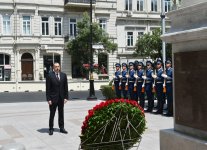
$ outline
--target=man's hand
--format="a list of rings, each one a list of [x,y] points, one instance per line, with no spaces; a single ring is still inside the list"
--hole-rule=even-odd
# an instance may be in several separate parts
[[[49,105],[52,105],[52,101],[50,99],[48,102]]]
[[[66,104],[68,100],[66,99],[64,99],[64,104]]]

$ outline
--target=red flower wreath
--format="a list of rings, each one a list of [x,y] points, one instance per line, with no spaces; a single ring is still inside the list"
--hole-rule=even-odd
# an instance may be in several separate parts
[[[84,120],[82,127],[80,128],[82,129],[81,133],[83,134],[87,128],[88,126],[89,119],[95,114],[95,111],[99,110],[112,104],[113,103],[126,103],[131,104],[131,105],[136,107],[141,110],[141,114],[144,116],[145,116],[144,114],[144,110],[136,101],[121,99],[115,99],[113,100],[108,100],[104,102],[102,102],[99,104],[98,104],[90,110],[88,110],[88,114],[85,118],[85,122]]]

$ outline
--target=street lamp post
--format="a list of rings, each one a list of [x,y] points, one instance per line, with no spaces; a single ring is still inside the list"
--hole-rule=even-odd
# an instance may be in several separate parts
[[[93,39],[92,35],[93,37],[92,32],[92,1],[94,0],[90,0],[90,80],[89,78],[90,84],[89,95],[87,99],[88,100],[96,100],[97,98],[95,95],[94,85],[93,72],[93,41],[92,37]]]
[[[161,4],[161,13],[162,27],[162,34],[165,34],[165,0],[160,0],[162,1]],[[166,59],[166,44],[163,40],[162,42],[162,55],[163,59],[162,57],[163,61],[164,63]]]

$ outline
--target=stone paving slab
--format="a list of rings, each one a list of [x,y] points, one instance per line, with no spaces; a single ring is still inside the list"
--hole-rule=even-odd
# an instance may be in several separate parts
[[[78,150],[80,142],[79,136],[81,131],[82,122],[87,114],[88,109],[90,109],[96,104],[101,102],[100,100],[94,101],[78,100],[80,101],[72,101],[68,102],[65,106],[65,128],[70,133],[66,135],[59,133],[57,117],[57,113],[54,122],[55,131],[52,137],[48,135],[48,128],[49,108],[47,102],[38,102],[16,103],[4,103],[0,104],[0,145],[17,142],[23,144],[26,148],[26,150]],[[139,150],[159,150],[159,130],[164,129],[173,128],[173,117],[166,117],[159,115],[150,114],[146,114],[147,125],[147,129],[144,134],[140,145]],[[137,148],[132,148],[134,150]]]

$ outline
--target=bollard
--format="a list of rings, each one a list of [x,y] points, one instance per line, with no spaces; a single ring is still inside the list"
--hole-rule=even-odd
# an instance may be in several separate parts
[[[0,150],[26,150],[24,145],[17,143],[10,143],[5,145],[1,147],[0,146]]]

